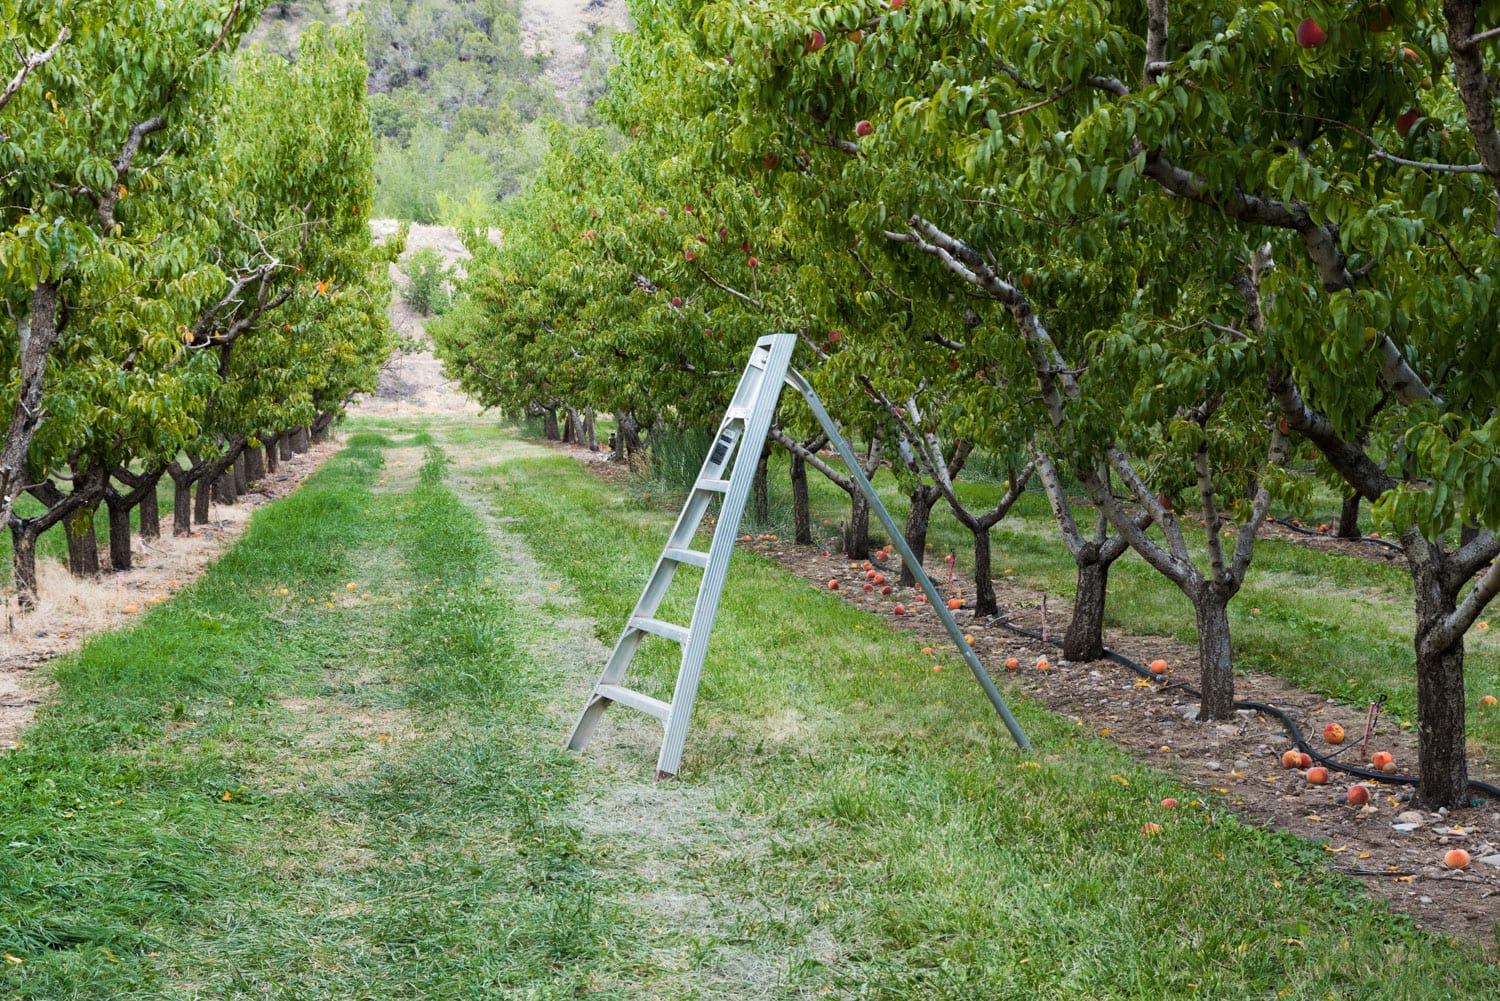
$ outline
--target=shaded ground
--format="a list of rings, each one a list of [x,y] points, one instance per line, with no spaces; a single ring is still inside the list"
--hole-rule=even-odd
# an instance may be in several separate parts
[[[963,608],[955,613],[984,665],[1007,695],[1029,698],[1131,751],[1145,762],[1202,791],[1203,803],[1218,804],[1244,824],[1287,832],[1323,845],[1334,869],[1362,878],[1375,894],[1428,927],[1488,940],[1500,918],[1500,802],[1487,802],[1450,814],[1413,811],[1408,786],[1355,779],[1335,771],[1326,785],[1311,785],[1302,769],[1283,769],[1280,756],[1294,744],[1275,718],[1241,709],[1232,721],[1199,723],[1195,699],[1172,683],[1198,684],[1197,648],[1172,639],[1107,630],[1109,648],[1143,665],[1161,657],[1171,666],[1167,685],[1152,684],[1111,661],[1076,664],[1061,660],[1058,648],[1017,635],[995,620],[982,621]],[[833,578],[843,599],[886,617],[932,655],[934,670],[966,671],[939,620],[914,589],[895,588],[890,596],[864,591],[867,570],[838,553],[762,537],[741,545],[784,566],[824,592]],[[1367,709],[1314,695],[1265,674],[1241,674],[1235,681],[1239,699],[1271,704],[1289,712],[1318,752],[1357,764]],[[1042,594],[1001,581],[994,582],[1004,621],[1033,633],[1044,632]],[[1378,716],[1367,749],[1390,751],[1403,775],[1413,773],[1417,759],[1415,730]],[[1045,628],[1050,636],[1063,634],[1072,609],[1053,595],[1047,599]],[[1387,550],[1357,542],[1313,538],[1320,548],[1379,558]],[[1470,776],[1500,785],[1500,770],[1486,757],[1471,754]],[[563,445],[600,475],[617,480],[623,471],[584,451]],[[1373,794],[1364,808],[1346,804],[1346,791],[1355,781],[1367,781]],[[1464,848],[1475,860],[1467,870],[1449,870],[1442,861],[1449,848]],[[1327,745],[1320,734],[1329,722],[1341,723],[1349,736],[1341,747]],[[885,567],[893,585],[900,563],[894,558]]]

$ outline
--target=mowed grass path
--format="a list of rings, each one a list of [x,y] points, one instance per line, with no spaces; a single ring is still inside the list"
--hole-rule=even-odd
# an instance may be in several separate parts
[[[650,784],[657,731],[644,720],[616,711],[584,756],[567,755],[559,745],[660,547],[671,517],[479,422],[408,428],[357,423],[348,448],[291,498],[257,514],[248,535],[189,592],[53,667],[59,698],[0,763],[0,998],[984,998],[1470,998],[1500,994],[1500,973],[1476,945],[1427,936],[1327,870],[1323,851],[1192,808],[1164,814],[1157,801],[1185,793],[1063,721],[1026,704],[1016,707],[1038,753],[1017,753],[974,684],[954,668],[936,675],[911,639],[749,555],[736,555],[679,783]],[[668,684],[673,650],[653,650],[643,663],[643,684]]]

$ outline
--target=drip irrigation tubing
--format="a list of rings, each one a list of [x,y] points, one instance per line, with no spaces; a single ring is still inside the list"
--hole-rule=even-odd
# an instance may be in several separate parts
[[[1299,534],[1310,536],[1328,538],[1343,538],[1336,535],[1306,528],[1287,519],[1270,519],[1273,523]],[[1350,539],[1345,541],[1361,541],[1369,544],[1381,546],[1399,552],[1404,552],[1404,548],[1400,545],[1381,538],[1361,535],[1358,539]]]
[[[1381,782],[1408,785],[1418,785],[1418,778],[1400,774],[1391,774],[1341,762],[1335,757],[1320,753],[1308,743],[1297,724],[1286,711],[1271,704],[1248,700],[1234,700],[1233,707],[1264,713],[1276,718],[1292,738],[1297,748],[1318,763],[1344,773]],[[1149,681],[1160,683],[1161,688],[1173,687],[1181,689],[1195,696],[1201,697],[1201,692],[1193,686],[1184,682],[1165,682],[1146,667],[1106,647],[1105,658],[1126,667]],[[1034,632],[997,619],[998,624],[1009,631],[1057,647],[1062,644]],[[1493,800],[1500,800],[1500,787],[1471,777],[1468,781],[1469,788],[1483,794]]]

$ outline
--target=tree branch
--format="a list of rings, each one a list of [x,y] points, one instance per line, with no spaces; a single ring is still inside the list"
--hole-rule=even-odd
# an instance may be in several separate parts
[[[14,76],[0,93],[0,109],[3,109],[23,85],[28,76],[36,69],[51,60],[70,35],[70,28],[63,27],[52,45],[42,52],[34,52],[23,59],[20,67]]]

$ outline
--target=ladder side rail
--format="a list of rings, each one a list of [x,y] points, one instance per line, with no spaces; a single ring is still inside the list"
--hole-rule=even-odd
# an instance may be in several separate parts
[[[909,547],[902,532],[879,498],[848,443],[840,433],[812,386],[799,372],[794,369],[787,372],[785,382],[802,395],[848,468],[848,472],[867,499],[901,555],[905,565],[911,568],[918,584],[985,693],[1000,715],[1011,735],[1022,750],[1030,750],[1032,746],[987,672],[966,640],[962,631],[942,597]]]
[[[758,387],[741,441],[741,460],[735,463],[710,547],[709,559],[694,608],[690,638],[684,649],[656,774],[658,780],[677,774],[695,697],[741,521],[753,485],[759,452],[768,435],[781,395],[796,341],[795,335],[773,335],[757,341],[757,351],[769,344],[763,383]]]

